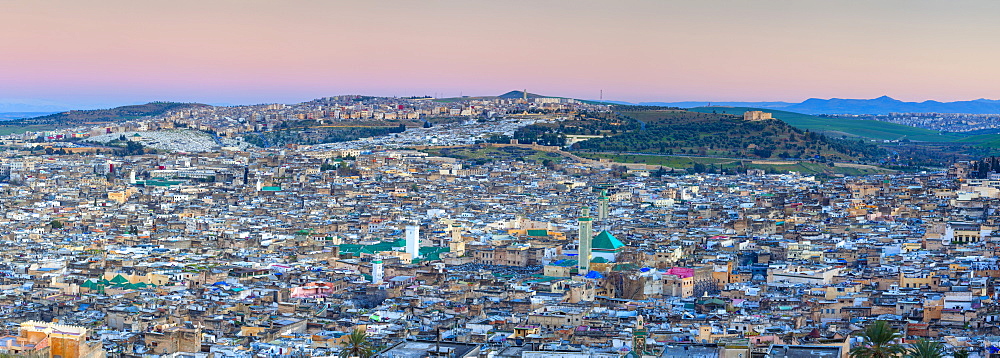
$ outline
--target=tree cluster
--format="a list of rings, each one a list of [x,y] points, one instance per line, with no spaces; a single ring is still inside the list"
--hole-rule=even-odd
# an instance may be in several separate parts
[[[817,133],[799,130],[778,120],[745,121],[737,116],[679,111],[651,112],[630,112],[625,114],[644,124],[645,130],[634,130],[621,134],[603,138],[596,138],[575,144],[577,149],[591,151],[634,152],[655,152],[665,154],[677,154],[738,157],[816,159],[849,159],[882,155],[884,151],[874,145],[859,141],[848,141],[834,140]]]

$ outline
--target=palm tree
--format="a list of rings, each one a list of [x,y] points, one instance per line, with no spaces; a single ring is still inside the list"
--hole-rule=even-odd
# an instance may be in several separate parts
[[[368,338],[366,331],[358,329],[354,329],[349,335],[346,341],[341,342],[342,348],[340,352],[340,357],[343,358],[355,357],[364,358],[369,358],[373,356],[377,353],[374,345]]]
[[[943,344],[940,342],[932,341],[924,339],[920,339],[914,343],[906,353],[906,358],[942,358],[945,351]]]
[[[969,357],[969,353],[967,350],[963,349],[959,350],[957,350],[953,352],[953,357],[956,358],[967,358]]]
[[[861,336],[865,341],[862,346],[851,349],[850,353],[850,357],[855,358],[896,358],[907,351],[901,346],[893,342],[900,337],[899,332],[889,326],[887,322],[883,321],[876,321],[865,329]]]

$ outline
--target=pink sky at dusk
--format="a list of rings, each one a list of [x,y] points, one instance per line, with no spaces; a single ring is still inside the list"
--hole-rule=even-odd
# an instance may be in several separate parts
[[[418,1],[176,0],[0,1],[0,99],[31,99],[85,106],[166,100],[217,103],[295,102],[339,94],[409,95],[493,95],[524,87],[533,93],[592,99],[603,89],[606,99],[633,101],[728,100],[771,100],[800,101],[810,97],[871,98],[886,94],[902,100],[1000,98],[1000,67],[993,65],[1000,52],[995,43],[1000,27],[993,17],[1000,12],[1000,1],[678,1],[650,0]]]

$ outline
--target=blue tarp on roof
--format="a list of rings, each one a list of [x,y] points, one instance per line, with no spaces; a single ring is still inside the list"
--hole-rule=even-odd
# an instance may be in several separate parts
[[[600,279],[605,277],[600,273],[596,271],[589,271],[585,277],[591,279]]]

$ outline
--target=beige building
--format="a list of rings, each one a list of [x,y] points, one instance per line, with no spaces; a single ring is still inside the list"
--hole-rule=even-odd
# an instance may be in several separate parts
[[[181,352],[201,352],[201,328],[189,328],[177,325],[160,325],[143,334],[146,346],[150,348],[151,353],[160,355]]]
[[[101,341],[88,341],[88,329],[81,327],[57,324],[57,323],[34,321],[28,321],[20,324],[20,333],[12,339],[1,339],[4,345],[0,345],[0,351],[19,356],[30,356],[76,358],[101,358],[106,357],[106,351],[103,350]]]
[[[758,111],[748,111],[744,113],[744,120],[751,121],[759,121],[772,119],[772,114],[768,112]]]

